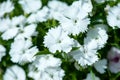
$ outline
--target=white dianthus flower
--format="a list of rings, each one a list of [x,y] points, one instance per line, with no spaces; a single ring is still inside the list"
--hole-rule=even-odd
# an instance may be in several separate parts
[[[45,55],[38,55],[35,61],[30,65],[29,66],[29,71],[28,76],[34,79],[35,80],[62,80],[63,76],[65,75],[63,70],[60,68],[61,62],[62,61],[58,58],[55,58],[53,55],[49,54]]]
[[[23,26],[19,27],[19,33],[16,37],[21,35],[26,38],[28,38],[32,36],[33,36],[34,32],[35,33],[37,26],[36,24],[32,24],[28,25],[24,27]]]
[[[90,23],[89,18],[86,18],[82,19],[78,18],[74,19],[62,18],[62,20],[60,22],[64,31],[68,32],[70,34],[77,35],[81,32],[85,32],[88,28],[88,24]],[[74,16],[74,18],[75,18],[75,17]]]
[[[0,63],[2,58],[2,57],[6,55],[6,50],[4,46],[0,45]]]
[[[32,47],[32,44],[31,39],[20,38],[19,36],[19,38],[15,38],[14,42],[11,44],[11,48],[9,53],[11,57],[12,62],[23,64],[25,63],[32,62],[35,58],[36,53],[37,55],[38,50],[36,46]]]
[[[37,56],[36,59],[33,64],[39,69],[37,70],[42,70],[40,71],[44,70],[49,67],[59,67],[61,64],[61,60],[58,58],[56,58],[52,55],[39,55],[41,56]]]
[[[14,7],[13,3],[9,0],[6,1],[0,4],[0,17],[1,17],[6,13],[10,13],[14,8]]]
[[[97,50],[97,44],[95,40],[91,40],[89,43],[85,43],[82,47],[81,45],[80,48],[74,51],[70,52],[70,54],[78,63],[79,64],[82,66],[91,65],[97,61],[98,61]]]
[[[35,71],[32,70],[34,69],[30,70],[30,71],[28,75],[30,77],[34,79],[35,80],[63,80],[63,78],[65,74],[64,75],[64,70],[58,67],[54,67],[56,68],[47,68],[44,72],[38,71],[33,70]]]
[[[102,60],[97,61],[94,65],[95,68],[98,72],[102,74],[105,73],[105,69],[107,68],[107,60],[106,59],[102,59]]]
[[[7,69],[3,77],[3,80],[9,80],[7,79],[12,80],[26,80],[26,75],[24,70],[20,67],[16,65],[14,65],[8,68]]]
[[[49,11],[48,7],[44,6],[46,7],[44,7],[40,10],[35,13],[33,13],[27,18],[27,22],[30,23],[35,23],[40,22],[47,21],[48,17],[48,13]]]
[[[4,40],[8,40],[14,38],[17,34],[19,30],[17,27],[16,27],[9,29],[1,35],[2,39]]]
[[[71,50],[74,43],[72,38],[69,37],[67,33],[63,31],[61,27],[60,26],[56,28],[51,28],[48,32],[46,36],[44,38],[44,42],[43,42],[45,47],[47,47],[48,48],[50,52],[55,53],[57,50],[61,52],[62,51],[67,53],[71,51],[69,50]]]
[[[31,36],[32,36],[32,35],[35,31],[37,25],[33,24],[31,24],[27,26],[23,27],[23,26],[25,23],[26,18],[22,15],[19,16],[16,16],[11,19],[11,20],[8,18],[3,19],[5,18],[1,19],[0,20],[0,32],[3,34],[1,36],[3,40],[8,40],[13,38],[19,34],[21,34],[22,31],[23,36],[27,38]]]
[[[48,18],[51,19],[53,18],[59,21],[62,17],[63,15],[64,17],[64,13],[65,14],[67,9],[68,9],[69,6],[65,3],[58,0],[53,0],[48,2],[49,13],[48,16],[49,14]]]
[[[81,7],[81,9],[82,9],[88,13],[92,12],[93,7],[92,4],[91,0],[78,0],[80,1],[76,1],[72,4],[77,7]]]
[[[20,3],[22,7],[24,11],[24,12],[29,14],[30,13],[35,12],[40,9],[42,5],[41,0],[19,0],[19,5]]]
[[[2,33],[9,29],[10,23],[11,25],[11,20],[7,17],[8,18],[6,18],[1,19],[0,17],[0,32]]]
[[[62,26],[63,30],[67,31],[69,34],[77,35],[81,32],[85,32],[88,28],[88,24],[90,24],[90,19],[88,17],[88,13],[81,8],[80,5],[75,2],[69,7],[69,8],[64,11],[66,11],[66,15],[65,13],[63,18],[62,16],[59,20]]]
[[[21,21],[16,21],[16,23],[12,25],[9,25],[9,26],[4,32],[1,36],[3,38],[3,40],[8,40],[21,35],[24,36],[25,38],[29,38],[29,37],[33,36],[34,33],[34,34],[37,26],[36,24],[30,24],[31,25],[25,26],[24,28],[22,24],[18,24],[22,22],[22,20]],[[19,25],[19,27],[16,26]],[[13,26],[12,28],[11,26]],[[25,21],[23,20],[23,21]],[[16,20],[16,19],[15,19]],[[17,20],[18,20],[18,19]],[[14,21],[14,20],[13,20]],[[6,25],[5,25],[6,26]],[[7,25],[8,26],[8,25]],[[14,25],[14,26],[13,25]],[[1,30],[2,30],[2,29]]]
[[[120,14],[119,16],[120,12],[120,3],[116,6],[114,6],[108,9],[107,21],[110,26],[114,29],[117,27],[118,28],[120,28]]]
[[[16,26],[25,24],[26,20],[25,16],[21,15],[20,16],[16,16],[12,18],[11,22],[11,26]]]
[[[92,71],[91,73],[88,73],[86,79],[83,80],[100,80],[100,78],[96,76],[95,75]]]
[[[106,43],[107,43],[108,37],[107,33],[105,28],[108,26],[101,24],[97,24],[99,25],[95,25],[94,28],[90,29],[87,33],[87,37],[84,39],[84,43],[89,43],[89,41],[94,39],[97,43],[98,47],[98,49],[99,49],[103,48]]]

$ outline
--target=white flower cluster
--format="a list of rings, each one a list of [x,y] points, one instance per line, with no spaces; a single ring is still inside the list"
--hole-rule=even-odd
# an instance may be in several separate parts
[[[36,60],[30,65],[29,66],[29,71],[28,76],[34,79],[35,80],[62,80],[62,79],[64,76],[65,75],[64,72],[60,67],[61,63],[62,63],[60,59],[59,58],[55,58],[53,55],[47,54],[49,55],[43,55],[37,56]]]
[[[87,35],[85,39],[84,40],[84,45],[80,45],[79,49],[76,50],[71,52],[70,53],[77,62],[78,60],[78,63],[82,66],[91,65],[97,61],[98,61],[99,57],[98,59],[97,53],[98,55],[97,50],[98,50],[102,48],[106,42],[108,38],[108,36],[105,29],[104,28],[105,25],[101,25],[100,24],[93,26],[96,28],[90,29],[87,33]]]
[[[34,80],[62,80],[65,75],[65,71],[61,68],[62,60],[63,56],[62,53],[66,55],[70,58],[71,62],[76,63],[77,69],[78,71],[80,67],[81,67],[85,68],[90,66],[94,66],[94,67],[98,72],[102,74],[105,73],[105,69],[107,68],[107,61],[106,59],[98,60],[101,59],[98,55],[101,53],[97,52],[103,48],[104,48],[105,44],[106,44],[109,37],[107,33],[109,27],[108,26],[112,27],[113,29],[120,28],[120,3],[115,6],[107,8],[105,10],[107,14],[106,19],[108,25],[104,23],[98,23],[96,24],[92,23],[92,16],[96,13],[93,13],[93,5],[91,0],[76,0],[72,2],[72,3],[68,5],[68,4],[59,0],[48,0],[48,3],[45,5],[42,4],[42,0],[19,0],[14,3],[13,4],[14,0],[7,0],[5,1],[0,3],[0,61],[1,63],[4,55],[5,56],[6,54],[10,57],[11,63],[17,64],[7,68],[5,74],[4,72],[3,80],[26,80],[27,77],[31,78]],[[112,49],[109,53],[108,59],[110,64],[109,65],[110,71],[116,74],[118,69],[113,69],[113,67],[117,67],[119,62],[119,57],[116,56],[119,55],[120,51],[116,52],[115,52],[116,50]],[[99,78],[95,76],[95,74],[91,72],[87,76],[86,80],[100,80]],[[23,13],[24,14],[16,15],[14,13],[15,8],[16,10],[16,3],[22,9]],[[52,25],[45,26],[39,24],[43,23],[46,23],[50,21],[48,20],[53,20],[58,22],[58,25],[56,22],[55,26],[50,26]],[[109,0],[95,0],[96,4],[101,4]],[[18,66],[26,66],[26,64],[30,66],[28,66],[28,72],[26,72],[20,67]],[[2,41],[4,41],[10,43],[10,47],[8,43],[5,44],[1,42]],[[44,29],[46,30],[41,31],[43,27],[48,27]],[[40,37],[41,38],[42,35],[42,40],[38,40],[40,35]],[[61,57],[56,56],[59,52],[60,56]],[[44,52],[47,54],[42,54],[40,53]],[[95,21],[98,21],[102,19],[99,19]],[[46,34],[41,34],[42,32]],[[42,43],[42,45],[37,43]],[[110,54],[112,53],[116,53],[114,54]],[[70,62],[69,59],[68,62]],[[19,72],[20,76],[18,74]]]

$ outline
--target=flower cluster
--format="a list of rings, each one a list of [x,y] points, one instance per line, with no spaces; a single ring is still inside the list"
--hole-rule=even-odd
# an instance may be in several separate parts
[[[96,80],[111,79],[115,80],[119,78],[119,74],[114,76],[110,76],[120,72],[120,41],[119,33],[120,27],[120,0],[1,0],[0,3],[0,76],[0,80],[58,80]]]

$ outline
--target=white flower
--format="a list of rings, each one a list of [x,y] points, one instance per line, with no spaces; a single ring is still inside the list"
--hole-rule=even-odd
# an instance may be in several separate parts
[[[30,24],[30,25],[23,27],[22,25],[19,29],[19,34],[16,36],[20,36],[21,35],[25,37],[25,38],[29,38],[29,37],[33,36],[34,32],[35,33],[37,26],[36,24]]]
[[[30,25],[23,27],[23,25],[19,26],[21,27],[16,27],[16,26],[12,28],[9,28],[0,36],[4,39],[2,40],[7,40],[11,39],[15,37],[22,36],[26,38],[28,38],[32,36],[33,36],[33,35],[35,32],[37,25],[35,24],[30,24]]]
[[[0,63],[2,58],[2,57],[6,55],[6,50],[4,46],[0,45]]]
[[[0,32],[2,32],[1,38],[2,36],[3,40],[8,40],[14,38],[17,34],[21,32],[23,30],[19,29],[22,28],[20,27],[24,25],[25,21],[26,18],[24,16],[20,15],[21,16],[16,16],[11,19],[11,20],[8,18],[3,19],[5,18],[1,19],[0,20]],[[34,27],[33,26],[29,28],[31,28],[30,30],[33,31],[33,32],[30,32],[28,30],[24,32],[28,33],[29,32],[29,34],[32,34],[35,30],[36,29],[31,29],[34,28],[36,28],[36,25],[34,25]],[[32,23],[31,25],[33,25]],[[26,29],[25,28],[25,30],[26,30]],[[25,37],[26,37],[26,36],[25,35]],[[27,37],[28,37],[28,36],[27,35]]]
[[[100,80],[100,78],[96,76],[95,75],[92,71],[91,73],[88,73],[86,79],[83,80]]]
[[[80,12],[81,14],[78,14],[78,16],[77,16],[77,14],[73,14],[76,15],[76,17],[74,17],[74,19],[71,19],[71,18],[63,18],[60,20],[61,25],[64,31],[68,32],[69,34],[78,35],[80,32],[85,32],[88,29],[88,24],[90,23],[89,18],[84,18],[83,19],[78,17],[79,16],[82,14],[82,12]]]
[[[11,24],[11,20],[7,17],[8,18],[6,18],[1,19],[0,17],[0,32],[2,32],[2,33],[9,29],[9,27]]]
[[[99,49],[103,48],[106,43],[107,43],[108,37],[105,27],[107,27],[107,26],[102,24],[98,24],[94,26],[95,27],[91,29],[87,32],[87,36],[84,40],[84,43],[88,43],[90,41],[94,39],[97,43],[98,47],[98,49]]]
[[[12,80],[26,80],[26,75],[23,69],[20,67],[16,65],[12,66],[8,68],[7,69],[3,77],[3,80],[9,80],[7,79]]]
[[[42,5],[41,0],[19,0],[19,5],[20,3],[22,7],[24,11],[24,12],[29,14],[30,13],[35,12],[40,9]]]
[[[112,6],[114,7],[109,8],[107,17],[107,21],[110,26],[114,29],[117,27],[118,28],[120,28],[120,14],[119,16],[120,12],[120,3],[116,6]]]
[[[30,62],[32,62],[35,58],[35,56],[38,51],[37,47],[36,46],[32,47],[32,44],[31,39],[20,38],[20,36],[18,39],[17,37],[11,45],[11,48],[9,53],[11,57],[12,62],[23,64]]]
[[[15,28],[12,28],[3,33],[1,36],[3,40],[6,40],[14,38],[17,34],[19,30],[16,26]]]
[[[64,70],[58,67],[54,67],[56,68],[47,68],[44,72],[38,71],[33,70],[35,71],[32,70],[34,69],[30,70],[30,71],[28,75],[30,77],[34,79],[35,80],[63,80],[63,78],[65,74],[64,75]]]
[[[81,8],[79,4],[74,4],[77,2],[74,2],[69,8],[64,11],[66,11],[66,15],[65,13],[63,18],[62,16],[59,20],[62,26],[63,30],[67,31],[69,34],[77,35],[81,32],[85,32],[88,28],[88,24],[90,24],[90,19],[88,17],[88,13],[82,9]]]
[[[44,38],[44,43],[43,41],[44,45],[44,46],[48,48],[50,52],[54,53],[58,50],[60,53],[62,51],[67,53],[70,52],[71,48],[72,50],[72,45],[74,44],[73,39],[68,36],[66,32],[64,32],[60,26],[56,28],[51,28],[48,32],[46,36]]]
[[[1,17],[6,13],[10,13],[14,8],[14,7],[13,3],[9,0],[5,1],[4,2],[0,4],[0,17]]]
[[[101,59],[103,60],[98,60],[100,61],[95,62],[94,66],[97,71],[102,74],[105,73],[105,69],[107,68],[107,60],[105,59]]]
[[[77,7],[81,7],[81,9],[82,9],[88,13],[92,12],[93,7],[92,4],[91,0],[81,0],[73,2],[73,5]]]
[[[47,21],[48,17],[48,13],[49,11],[48,7],[44,6],[46,7],[44,7],[40,10],[35,13],[33,13],[27,18],[27,22],[30,23],[35,23],[40,22]]]
[[[93,40],[88,43],[86,43],[82,46],[80,46],[80,48],[74,51],[70,52],[70,54],[78,63],[79,64],[82,66],[91,65],[97,61],[98,61],[97,50],[97,45],[95,41],[96,40]]]
[[[117,47],[112,47],[110,51],[108,53],[109,67],[109,69],[112,73],[116,73],[120,72],[120,49],[116,48]]]
[[[45,55],[38,55],[35,61],[30,65],[29,66],[29,71],[28,76],[34,79],[35,80],[62,80],[63,76],[65,75],[63,70],[60,68],[61,62],[62,61],[58,58],[55,58],[53,55],[49,54]]]
[[[38,70],[44,71],[46,68],[51,67],[59,67],[61,64],[61,60],[59,58],[55,58],[53,55],[47,54],[49,55],[43,55],[37,56],[35,61],[34,61],[33,65],[38,68]]]
[[[61,20],[61,16],[63,16],[66,12],[66,8],[67,10],[69,6],[65,3],[58,0],[53,0],[48,2],[49,13],[49,17],[47,18],[52,19],[53,18],[59,21],[60,18]]]
[[[26,20],[26,18],[22,15],[18,16],[16,16],[12,18],[11,22],[11,26],[16,26],[25,24]]]

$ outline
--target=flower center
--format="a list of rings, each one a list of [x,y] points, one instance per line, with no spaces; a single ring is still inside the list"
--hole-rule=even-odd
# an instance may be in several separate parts
[[[115,63],[119,62],[119,57],[115,57],[112,61],[117,62]]]
[[[61,43],[61,40],[58,40],[57,43]]]

